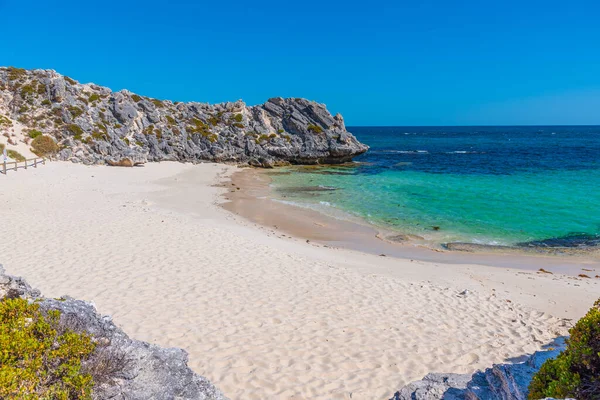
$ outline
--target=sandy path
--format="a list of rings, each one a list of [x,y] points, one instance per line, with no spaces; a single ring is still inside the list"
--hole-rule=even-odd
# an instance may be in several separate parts
[[[448,266],[328,249],[285,237],[268,229],[255,227],[215,205],[222,188],[211,187],[219,175],[229,175],[234,168],[214,164],[192,165],[165,163],[130,169],[51,163],[42,168],[0,176],[0,219],[3,225],[0,258],[9,273],[22,275],[49,296],[68,295],[94,301],[100,312],[110,314],[133,337],[166,346],[178,346],[190,351],[190,366],[216,384],[232,399],[299,398],[324,398],[381,399],[389,397],[398,387],[431,371],[464,372],[532,352],[564,331],[561,321],[547,313],[576,319],[589,307],[599,291],[597,281],[532,274],[498,268],[458,265]],[[457,295],[464,287],[471,290],[467,296]]]

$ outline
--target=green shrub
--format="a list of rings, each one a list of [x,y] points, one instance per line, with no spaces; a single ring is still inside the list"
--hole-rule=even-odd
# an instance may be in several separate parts
[[[27,97],[33,94],[35,91],[32,85],[25,85],[21,87],[21,94],[23,97]]]
[[[208,119],[208,121],[211,125],[216,126],[220,120],[217,116],[210,116]]]
[[[12,81],[12,80],[16,80],[26,76],[27,72],[25,69],[17,68],[13,67],[9,67],[7,68],[8,72],[8,79]]]
[[[142,100],[141,96],[134,94],[132,95],[131,96],[132,100],[137,103],[138,102]]]
[[[240,128],[244,128],[244,125],[241,123],[240,123],[237,122],[232,125],[235,127]]]
[[[239,123],[240,122],[242,122],[243,118],[242,114],[237,114],[234,116],[234,120]]]
[[[323,131],[323,130],[320,126],[309,124],[307,128],[310,132],[315,133],[322,133]]]
[[[582,400],[600,400],[600,300],[598,300],[590,310],[570,331],[570,338],[566,341],[567,347],[557,358],[546,361],[534,376],[529,387],[529,399],[535,400],[547,397],[565,398],[570,397]]]
[[[37,303],[30,303],[24,299],[3,299],[0,303],[0,372],[0,398],[31,399],[91,399],[91,391],[94,383],[91,375],[82,372],[82,363],[94,350],[95,346],[88,334],[81,334],[59,327],[60,313],[56,311],[41,312]]]
[[[2,115],[0,115],[0,127],[9,127],[13,125],[12,121],[6,117]]]
[[[174,125],[176,124],[176,120],[172,117],[168,115],[166,115],[165,118],[167,121],[169,125]]]
[[[58,146],[50,136],[42,135],[35,138],[32,142],[32,152],[41,157],[54,154],[59,150]]]
[[[70,124],[66,126],[65,129],[74,136],[81,136],[83,133],[83,131],[81,127],[75,124]]]
[[[190,134],[200,134],[205,137],[209,135],[211,133],[207,124],[206,124],[202,121],[196,118],[192,118],[191,123],[192,125],[186,127],[186,131]]]
[[[51,105],[51,101],[47,99],[46,99],[42,101],[41,104],[42,105],[46,106]]]
[[[77,83],[77,82],[69,77],[65,76],[64,79],[66,81],[70,84],[72,85],[76,85]]]
[[[35,139],[37,137],[42,135],[42,132],[38,131],[39,130],[32,129],[27,133],[28,135],[31,139]]]
[[[108,135],[106,133],[100,132],[93,132],[91,135],[92,138],[98,140],[106,140],[108,139]]]
[[[18,152],[14,150],[8,150],[7,152],[7,156],[16,161],[21,162],[26,160],[26,158]]]
[[[281,133],[279,134],[284,133],[284,129],[278,129],[278,133]]]
[[[155,99],[153,99],[151,100],[154,105],[158,108],[163,108],[164,106],[163,102],[161,100]]]
[[[77,118],[79,116],[83,114],[83,110],[81,108],[74,106],[70,106],[69,105],[68,110],[71,114],[73,118]]]
[[[99,100],[100,98],[100,96],[98,94],[94,93],[95,94],[91,94],[88,99],[89,102],[94,102]]]

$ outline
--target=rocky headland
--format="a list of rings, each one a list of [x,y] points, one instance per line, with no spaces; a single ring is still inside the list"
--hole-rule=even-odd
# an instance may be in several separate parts
[[[225,162],[265,167],[292,164],[344,163],[368,150],[368,146],[361,143],[347,131],[341,114],[331,116],[325,105],[299,98],[272,98],[262,105],[248,106],[242,101],[215,104],[174,102],[141,96],[125,90],[114,92],[108,88],[93,84],[82,84],[52,70],[28,70],[11,67],[0,67],[0,129],[8,140],[8,144],[27,143],[40,135],[50,136],[58,145],[56,155],[57,159],[89,164],[129,165],[148,161]]]

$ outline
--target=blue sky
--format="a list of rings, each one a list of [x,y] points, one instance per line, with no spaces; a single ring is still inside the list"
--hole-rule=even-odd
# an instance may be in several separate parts
[[[389,1],[372,0],[367,2],[310,0],[300,2],[270,1],[141,1],[97,2],[0,0],[0,64],[29,68],[50,68],[84,82],[93,82],[118,90],[124,88],[147,96],[182,101],[220,102],[241,99],[253,105],[275,96],[304,97],[327,104],[332,112],[341,112],[349,125],[600,124],[600,6],[597,1],[496,1],[488,0],[455,1],[441,0]]]

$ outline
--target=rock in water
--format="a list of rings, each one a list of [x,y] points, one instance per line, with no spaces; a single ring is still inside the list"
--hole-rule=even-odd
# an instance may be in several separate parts
[[[176,399],[183,400],[227,400],[221,392],[205,378],[196,374],[187,366],[188,356],[184,350],[176,348],[164,348],[130,338],[112,322],[111,317],[99,315],[91,303],[66,297],[57,300],[42,297],[39,291],[31,288],[22,278],[6,275],[0,264],[0,299],[7,297],[13,298],[20,297],[38,301],[42,310],[59,310],[61,314],[61,322],[68,318],[70,326],[76,326],[78,330],[87,332],[93,337],[107,344],[103,349],[107,354],[117,354],[127,361],[122,370],[111,381],[98,384],[93,389],[93,399],[168,400]]]
[[[118,92],[93,84],[81,84],[52,70],[30,70],[0,67],[0,113],[30,129],[34,129],[54,138],[62,149],[57,155],[58,159],[88,164],[109,163],[117,166],[133,152],[149,161],[227,162],[266,167],[291,164],[344,163],[368,150],[368,146],[361,143],[346,129],[342,115],[332,116],[323,104],[297,98],[272,98],[262,105],[248,106],[241,101],[211,105],[200,103],[182,103],[143,97],[125,90]]]

